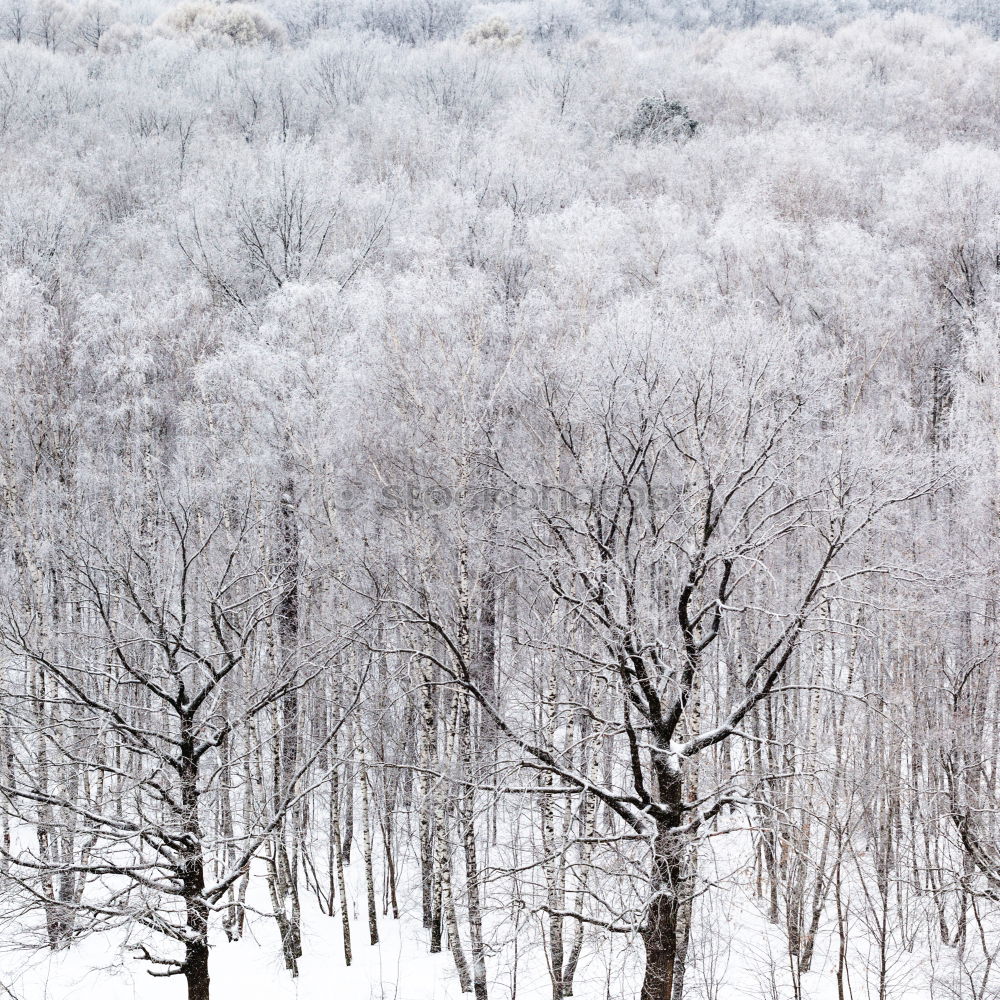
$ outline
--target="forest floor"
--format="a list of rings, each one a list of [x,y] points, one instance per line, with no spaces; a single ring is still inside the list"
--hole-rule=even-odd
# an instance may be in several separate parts
[[[408,915],[420,912],[415,885],[400,886],[401,919],[379,915],[379,944],[370,946],[360,862],[350,870],[352,965],[345,967],[340,918],[323,915],[312,896],[303,897],[303,951],[298,979],[291,979],[284,967],[274,920],[268,915],[266,896],[251,899],[244,939],[229,943],[221,932],[214,938],[211,965],[213,998],[224,1000],[463,1000],[450,953],[427,954],[427,936],[418,919]],[[689,967],[687,991],[692,1000],[796,1000],[788,978],[785,938],[742,884],[702,896],[701,933]],[[185,994],[182,977],[152,978],[119,933],[87,937],[62,954],[18,951],[10,947],[0,951],[0,996],[15,1000],[181,1000]],[[489,967],[491,1000],[547,1000],[552,995],[536,917],[528,917],[517,935],[497,927]],[[641,972],[643,952],[639,943],[620,936],[611,943],[602,935],[586,950],[575,983],[574,1000],[617,1000],[634,996]],[[876,1000],[879,996],[877,946],[861,921],[850,926],[850,981],[844,993],[853,1000]],[[883,1000],[930,1000],[928,970],[919,953],[892,948]],[[818,937],[813,971],[803,977],[801,1000],[837,1000],[837,940],[829,926]]]

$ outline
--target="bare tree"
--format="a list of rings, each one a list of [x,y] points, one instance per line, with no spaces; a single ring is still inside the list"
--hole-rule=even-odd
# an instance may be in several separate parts
[[[513,542],[523,564],[548,587],[561,617],[574,626],[570,637],[551,632],[552,613],[526,626],[563,657],[588,664],[616,694],[617,733],[626,767],[607,784],[566,759],[545,735],[529,736],[476,685],[459,629],[430,609],[405,602],[405,624],[429,628],[445,649],[411,649],[477,698],[484,711],[525,756],[525,764],[595,797],[647,848],[644,892],[633,915],[589,917],[611,930],[640,933],[647,958],[642,1000],[672,998],[677,970],[679,918],[694,875],[688,868],[689,845],[728,805],[753,803],[754,790],[729,783],[700,788],[692,801],[684,794],[699,758],[739,733],[746,717],[776,691],[819,606],[848,581],[878,571],[878,567],[844,567],[844,555],[880,516],[920,495],[925,486],[890,488],[876,471],[854,466],[843,446],[816,448],[825,415],[822,382],[805,382],[792,393],[775,381],[776,364],[744,353],[731,365],[710,354],[708,363],[674,366],[641,345],[610,359],[610,372],[594,384],[568,374],[563,382],[547,376],[540,387],[540,420],[546,421],[557,478],[542,482],[548,502],[532,511],[530,531]],[[499,454],[493,458],[516,490],[528,491],[523,471]],[[783,581],[777,567],[799,563],[802,568]],[[556,908],[557,917],[578,916]]]
[[[33,702],[47,712],[59,706],[63,725],[47,734],[53,770],[76,776],[87,794],[68,794],[64,781],[45,783],[29,758],[31,743],[15,745],[13,770],[2,791],[17,809],[41,806],[69,818],[75,837],[86,840],[87,849],[70,863],[48,851],[15,844],[6,853],[12,877],[33,899],[70,910],[66,920],[80,919],[76,931],[125,922],[146,928],[183,948],[178,958],[143,943],[137,949],[152,965],[151,975],[184,975],[190,1000],[208,1000],[210,987],[208,929],[213,910],[242,875],[261,846],[275,835],[297,798],[305,767],[284,776],[272,800],[240,815],[228,835],[238,849],[226,852],[226,838],[211,825],[208,807],[219,792],[207,779],[218,766],[220,747],[251,753],[254,727],[268,709],[304,685],[320,665],[314,661],[264,673],[258,669],[259,633],[279,611],[283,588],[258,561],[255,526],[248,509],[216,509],[177,504],[163,510],[154,553],[123,531],[72,546],[64,554],[69,590],[67,618],[58,625],[57,644],[41,642],[36,621],[11,606],[4,624],[4,642],[26,677],[35,677]],[[70,874],[86,883],[72,900],[52,896],[52,880]],[[19,719],[18,690],[7,690],[7,719]]]

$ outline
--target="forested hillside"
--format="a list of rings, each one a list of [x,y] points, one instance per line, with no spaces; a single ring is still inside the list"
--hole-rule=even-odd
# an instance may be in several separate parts
[[[645,3],[275,0],[274,4],[0,0],[0,992],[17,1000],[233,1000],[253,997],[538,1000],[996,1000],[1000,995],[1000,692],[996,599],[1000,465],[1000,9],[980,0],[894,4],[735,0]]]

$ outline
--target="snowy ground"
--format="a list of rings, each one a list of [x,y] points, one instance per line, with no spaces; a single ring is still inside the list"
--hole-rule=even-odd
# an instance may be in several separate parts
[[[461,1000],[451,955],[427,955],[426,934],[418,920],[406,915],[399,922],[380,915],[380,944],[370,946],[359,864],[352,865],[352,940],[354,961],[350,969],[344,966],[340,920],[322,915],[311,898],[304,898],[303,956],[299,979],[292,980],[283,967],[277,935],[263,897],[251,901],[263,911],[249,919],[245,939],[230,944],[220,932],[214,940],[211,965],[213,996],[219,1000],[435,1000]],[[796,1000],[788,981],[784,938],[741,884],[703,896],[697,954],[690,967],[687,990],[691,1000]],[[182,1000],[185,994],[183,978],[150,978],[143,962],[130,956],[118,937],[91,937],[64,954],[0,952],[0,995],[26,1000]],[[551,995],[537,920],[529,916],[516,936],[496,934],[495,952],[490,961],[490,996],[499,1000],[543,1000]],[[575,1000],[613,1000],[634,995],[642,965],[639,943],[617,938],[613,943],[600,939],[584,958],[576,981]],[[917,947],[911,954],[900,948],[894,949],[884,1000],[921,1000],[949,996],[963,998],[963,991],[930,990],[931,970]],[[860,920],[851,927],[852,946],[850,996],[854,1000],[875,1000],[880,997],[874,975],[874,946]],[[828,926],[820,938],[813,972],[804,978],[802,1000],[836,1000],[836,942]],[[412,885],[399,901],[409,913],[419,912]]]

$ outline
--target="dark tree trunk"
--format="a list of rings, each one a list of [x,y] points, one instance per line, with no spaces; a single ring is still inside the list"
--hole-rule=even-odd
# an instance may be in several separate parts
[[[198,762],[195,752],[194,723],[193,712],[184,707],[180,712],[181,735],[179,752],[180,764],[179,770],[185,839],[187,845],[179,873],[181,880],[186,911],[186,923],[187,937],[183,970],[187,985],[188,1000],[209,1000],[210,992],[209,961],[209,906],[205,896],[205,874],[199,813]],[[184,688],[182,683],[178,697],[179,704],[184,704]]]
[[[678,902],[672,888],[668,872],[672,866],[668,859],[659,856],[654,862],[654,867],[662,873],[654,882],[654,890],[657,894],[649,910],[647,927],[643,933],[646,961],[645,973],[640,996],[642,1000],[672,1000],[674,973],[677,949]]]
[[[667,766],[662,756],[653,757],[660,794],[659,800],[665,811],[664,817],[658,820],[651,864],[651,888],[653,896],[642,936],[645,950],[646,965],[640,1000],[672,1000],[678,945],[678,928],[680,908],[680,889],[683,879],[683,838],[679,835],[682,813],[682,779],[680,774]]]
[[[184,966],[188,1000],[210,1000],[209,951],[207,936],[208,908],[203,904],[188,905],[188,925],[190,929],[200,928],[198,939],[187,945]]]

